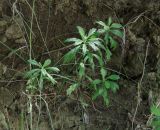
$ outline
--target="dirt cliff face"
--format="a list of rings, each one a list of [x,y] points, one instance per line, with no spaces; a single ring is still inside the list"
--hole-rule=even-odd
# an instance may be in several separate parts
[[[66,51],[63,41],[66,37],[76,36],[75,26],[80,25],[87,29],[98,25],[95,25],[95,21],[100,20],[105,21],[108,17],[112,17],[114,21],[118,22],[125,26],[125,38],[123,41],[119,41],[119,47],[115,50],[112,61],[107,66],[121,73],[120,89],[116,95],[111,94],[111,103],[108,108],[103,106],[100,101],[95,103],[96,111],[92,106],[88,108],[86,112],[78,107],[77,102],[71,101],[65,98],[59,99],[55,98],[53,104],[49,105],[54,119],[54,125],[57,130],[61,129],[68,130],[103,130],[108,129],[113,130],[115,129],[120,130],[131,129],[132,121],[137,103],[137,97],[138,85],[142,78],[140,95],[141,100],[136,117],[133,123],[134,128],[145,129],[150,107],[150,101],[159,96],[160,88],[159,89],[160,81],[160,33],[160,2],[156,0],[75,0],[36,0],[35,5],[35,16],[33,20],[33,47],[35,51],[33,53],[36,59],[41,60],[49,57],[56,62],[64,55]],[[0,126],[7,130],[8,128],[7,124],[4,120],[4,109],[7,108],[12,114],[11,120],[19,116],[19,110],[23,108],[20,104],[25,101],[17,98],[17,96],[23,96],[22,91],[24,87],[24,81],[20,82],[22,77],[20,72],[24,72],[26,65],[24,61],[28,59],[28,47],[30,23],[32,15],[32,11],[31,9],[33,0],[1,0],[0,3],[0,83],[0,93],[5,93],[3,97],[0,100],[1,107],[0,108],[3,121],[0,120]],[[46,130],[50,127],[49,123],[43,120],[40,126]],[[85,124],[83,118],[86,113],[90,119],[89,124]],[[17,120],[13,122],[12,127],[16,127]],[[45,115],[43,119],[48,119]]]

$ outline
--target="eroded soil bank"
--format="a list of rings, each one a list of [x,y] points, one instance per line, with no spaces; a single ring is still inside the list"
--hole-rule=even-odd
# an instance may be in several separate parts
[[[125,37],[123,41],[119,41],[119,47],[114,51],[112,60],[107,67],[119,73],[121,78],[119,91],[115,94],[110,93],[110,105],[107,107],[103,105],[101,99],[92,104],[85,110],[81,107],[80,102],[66,97],[64,91],[62,95],[45,95],[44,98],[48,102],[55,130],[131,130],[132,128],[138,130],[145,130],[150,128],[147,124],[150,114],[150,107],[153,102],[159,102],[160,98],[160,57],[160,1],[156,0],[73,0],[36,0],[35,9],[35,17],[33,20],[33,36],[32,41],[34,50],[34,56],[37,60],[42,61],[47,58],[50,57],[55,63],[66,53],[67,49],[63,43],[64,39],[76,35],[75,27],[79,25],[87,29],[89,29],[95,25],[96,28],[95,21],[99,20],[103,21],[109,17],[112,17],[114,21],[121,23],[125,28]],[[24,93],[26,82],[21,73],[25,72],[27,66],[26,62],[28,59],[28,48],[30,23],[32,15],[32,0],[1,0],[0,3],[0,130],[19,130],[20,125],[20,116],[22,112],[29,121],[26,108],[28,99]],[[43,104],[42,115],[39,125],[40,130],[51,130],[51,124],[45,104]],[[38,111],[35,103],[35,107],[33,115],[36,117]],[[54,90],[50,90],[50,92],[54,92]],[[86,122],[86,116],[88,120]],[[63,85],[61,91],[63,90]]]

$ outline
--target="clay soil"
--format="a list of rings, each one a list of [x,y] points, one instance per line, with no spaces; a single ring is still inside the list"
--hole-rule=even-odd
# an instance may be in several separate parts
[[[109,16],[116,22],[121,23],[125,28],[125,39],[119,42],[118,48],[114,51],[112,59],[107,67],[117,72],[121,78],[119,82],[120,88],[116,93],[110,93],[110,103],[108,107],[104,105],[101,98],[93,102],[86,98],[89,105],[86,109],[82,108],[80,101],[75,98],[70,98],[66,96],[65,89],[67,87],[63,82],[58,84],[58,91],[55,95],[55,89],[46,89],[44,92],[44,99],[47,101],[51,116],[53,118],[52,122],[55,130],[143,130],[152,129],[147,123],[150,116],[150,108],[152,104],[160,102],[160,28],[160,0],[36,0],[35,7],[35,16],[33,20],[32,44],[34,58],[39,61],[43,61],[47,58],[51,58],[54,63],[58,63],[59,59],[69,50],[63,42],[68,37],[76,36],[76,26],[78,25],[88,29],[98,26],[94,22],[100,20],[105,21]],[[28,46],[29,40],[30,24],[32,17],[32,0],[0,0],[0,130],[20,130],[20,119],[22,112],[25,119],[29,121],[29,114],[26,109],[28,100],[27,96],[25,94],[26,79],[24,79],[23,74],[28,68],[28,64],[26,62],[28,59]],[[47,109],[46,104],[42,104],[42,112],[38,130],[51,130],[51,124]],[[65,67],[60,68],[63,69],[62,75],[66,75],[69,71],[67,70],[73,66]],[[33,113],[36,122],[38,110],[35,103]],[[35,95],[33,103],[38,99]]]

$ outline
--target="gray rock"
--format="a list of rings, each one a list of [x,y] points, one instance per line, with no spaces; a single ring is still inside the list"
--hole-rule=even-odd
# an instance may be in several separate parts
[[[15,40],[15,44],[16,43],[22,44],[27,42],[26,41],[25,38],[22,38]]]
[[[7,25],[7,22],[3,20],[1,21],[0,22],[0,34],[4,33],[6,29]]]
[[[0,40],[3,44],[4,43],[7,41],[7,38],[3,35],[0,36]]]
[[[41,122],[39,126],[39,130],[50,130],[50,128],[48,122]]]
[[[149,79],[153,81],[156,81],[156,73],[155,72],[151,72],[147,74]]]
[[[0,110],[0,130],[9,130],[9,128],[5,118],[5,116]]]
[[[8,39],[13,40],[21,39],[24,35],[24,34],[19,25],[18,24],[14,24],[12,25],[7,29],[5,34]]]

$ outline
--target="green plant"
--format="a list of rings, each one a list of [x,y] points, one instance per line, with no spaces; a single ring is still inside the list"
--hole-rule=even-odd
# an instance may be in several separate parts
[[[89,88],[92,92],[92,99],[94,100],[98,98],[96,97],[102,96],[106,105],[108,105],[109,101],[108,92],[111,89],[114,93],[119,87],[117,83],[120,77],[118,75],[107,72],[107,71],[104,66],[105,66],[107,62],[106,63],[105,58],[106,57],[108,62],[109,59],[110,61],[111,55],[112,55],[111,50],[115,48],[117,44],[112,35],[113,34],[120,37],[121,39],[123,36],[123,32],[119,29],[123,26],[117,23],[112,23],[112,21],[110,17],[107,24],[101,21],[96,22],[104,27],[102,29],[98,29],[94,28],[90,29],[89,33],[84,32],[86,30],[81,27],[77,27],[80,38],[70,38],[65,40],[65,44],[67,42],[72,42],[74,47],[74,48],[69,51],[69,52],[65,54],[64,58],[64,62],[67,63],[72,62],[70,61],[76,60],[76,65],[77,79],[78,79],[76,83],[72,84],[67,90],[67,95],[70,95],[79,88]],[[100,74],[102,78],[98,79],[97,79],[95,74]],[[104,57],[103,51],[107,55]],[[86,84],[87,81],[89,81],[89,84]],[[92,71],[89,71],[91,67]],[[109,33],[111,32],[112,34]],[[99,73],[96,72],[98,71]]]
[[[75,59],[77,54],[80,53],[83,57],[83,58],[85,57],[87,61],[87,58],[91,59],[89,60],[92,64],[91,60],[92,61],[91,57],[90,56],[91,52],[91,48],[93,51],[97,51],[101,48],[105,48],[104,47],[102,43],[102,39],[98,38],[97,35],[98,37],[97,29],[93,28],[87,33],[85,33],[85,31],[82,27],[78,26],[77,27],[78,31],[81,38],[80,39],[76,38],[69,38],[64,41],[67,42],[72,42],[74,46],[74,48],[69,51],[64,57],[64,62],[70,62]]]
[[[110,90],[114,92],[114,94],[117,90],[118,88],[119,90],[119,85],[117,83],[117,79],[118,81],[120,77],[118,76],[120,75],[113,74],[109,75],[108,73],[107,75],[107,70],[106,70],[103,68],[100,69],[102,78],[100,79],[93,79],[95,80],[90,79],[91,83],[91,84],[94,88],[94,94],[93,92],[92,99],[94,100],[98,98],[96,97],[102,96],[104,101],[107,106],[109,103],[108,91]]]
[[[154,129],[156,130],[160,130],[160,108],[159,108],[154,105],[151,107],[151,112],[153,115],[153,119],[151,124]]]
[[[104,36],[103,37],[103,38],[105,42],[106,52],[107,56],[106,54],[108,60],[110,60],[112,54],[109,48],[115,49],[117,45],[117,41],[115,39],[114,41],[114,36],[116,36],[122,38],[123,38],[124,35],[122,30],[120,30],[124,27],[120,24],[118,23],[112,23],[112,19],[110,17],[107,22],[99,21],[95,22],[98,24],[103,28],[99,29],[98,28],[98,33]]]
[[[48,59],[42,64],[40,63],[35,60],[28,60],[28,61],[31,65],[35,67],[36,68],[34,68],[29,71],[25,73],[25,76],[28,80],[27,84],[27,88],[26,89],[30,91],[39,90],[41,91],[42,90],[44,86],[44,82],[47,81],[51,82],[53,85],[56,84],[57,81],[52,77],[51,73],[58,73],[60,70],[56,67],[50,67],[51,61],[52,60]]]
[[[29,100],[29,108],[28,108],[30,115],[30,124],[31,130],[33,129],[33,115],[32,113],[33,109],[32,98],[33,98],[31,94],[35,94],[33,93],[39,91],[39,104],[38,108],[39,114],[37,122],[37,129],[39,124],[40,119],[42,103],[41,101],[43,100],[45,102],[46,106],[48,104],[43,99],[41,95],[42,93],[43,87],[44,89],[44,84],[48,81],[52,83],[52,85],[55,85],[57,82],[53,76],[55,72],[56,73],[58,73],[60,70],[56,67],[49,66],[51,65],[51,60],[49,59],[45,60],[43,64],[40,63],[35,60],[30,59],[28,61],[30,65],[30,70],[25,73],[25,78],[27,78],[28,79],[27,84],[26,90],[28,91],[29,95],[27,95]],[[51,124],[52,130],[54,130],[53,125]],[[48,105],[47,107],[47,111],[49,112],[48,108]],[[51,123],[52,122],[52,119],[50,118]],[[58,75],[57,75],[55,74],[56,76],[60,76]],[[50,113],[49,113],[49,117],[50,117]]]
[[[64,62],[67,63],[73,61],[76,57],[77,54],[80,57],[78,63],[78,67],[77,65],[76,69],[78,76],[79,80],[78,83],[72,84],[67,91],[68,96],[69,95],[79,87],[83,81],[85,77],[85,64],[89,63],[94,71],[95,64],[93,58],[95,54],[93,53],[98,52],[100,52],[100,49],[104,47],[102,43],[103,40],[97,37],[98,36],[97,29],[94,28],[92,29],[87,33],[85,33],[85,31],[82,27],[78,26],[77,28],[80,36],[80,39],[76,38],[69,38],[64,42],[72,42],[74,46],[74,48],[70,50],[67,54],[65,54],[64,58]]]

